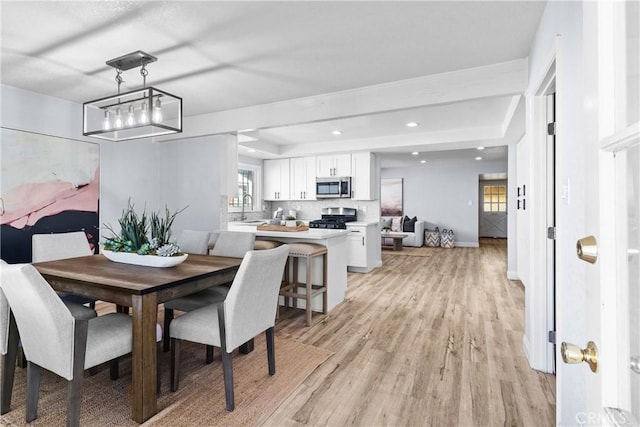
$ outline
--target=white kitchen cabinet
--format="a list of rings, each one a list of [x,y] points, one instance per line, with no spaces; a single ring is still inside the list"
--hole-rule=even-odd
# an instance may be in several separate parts
[[[291,158],[290,160],[291,200],[316,200],[315,186],[316,176],[316,157],[303,157],[299,158]]]
[[[264,160],[264,200],[290,200],[290,159],[277,159],[273,160]]]
[[[378,266],[377,257],[380,247],[380,233],[378,230],[378,223],[371,223],[367,224],[361,223],[347,223],[347,229],[348,233],[347,237],[348,257],[347,265],[349,271],[364,273],[368,273],[374,268]]]
[[[377,199],[375,165],[375,158],[373,153],[367,152],[362,152],[360,153],[353,153],[351,156],[351,163],[352,179],[351,183],[352,189],[352,199],[357,200],[373,200]]]
[[[339,154],[335,155],[316,156],[316,173],[318,177],[350,177],[352,173],[351,168],[351,154]]]

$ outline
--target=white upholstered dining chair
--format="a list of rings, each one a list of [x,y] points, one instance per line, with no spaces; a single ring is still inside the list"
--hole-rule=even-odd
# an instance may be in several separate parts
[[[169,301],[164,303],[164,336],[163,351],[169,351],[170,328],[171,321],[174,317],[174,310],[188,312],[207,305],[217,303],[222,301],[226,298],[229,288],[225,286],[216,286],[193,294]],[[214,256],[219,256],[243,258],[247,252],[254,249],[255,241],[255,233],[225,231],[220,231],[214,246],[209,253]],[[207,348],[206,362],[211,363],[213,356],[212,347]]]
[[[94,254],[90,246],[85,233],[82,230],[77,232],[56,233],[48,234],[34,234],[32,237],[32,261],[33,263],[86,256],[90,256]],[[60,293],[63,300],[74,302],[80,304],[89,304],[91,308],[95,308],[95,300],[70,293]]]
[[[184,229],[181,233],[177,240],[177,243],[181,251],[185,253],[202,254],[207,254],[209,244],[210,232],[206,231]]]
[[[9,304],[1,286],[2,281],[0,278],[0,358],[2,361],[2,370],[0,373],[0,416],[10,411],[15,370],[19,344],[19,337],[14,318],[10,310]],[[63,300],[63,302],[75,318],[88,319],[96,317],[97,315],[96,311],[88,307]],[[9,265],[5,261],[0,259],[0,270]]]
[[[212,304],[189,312],[173,320],[171,326],[171,391],[177,391],[179,383],[178,367],[181,339],[221,348],[226,402],[226,409],[230,411],[234,410],[234,391],[231,352],[243,344],[265,331],[267,350],[269,375],[275,375],[274,329],[278,296],[284,266],[289,253],[289,245],[283,245],[274,249],[250,251],[245,255],[225,300],[216,304]]]
[[[77,426],[79,422],[82,384],[84,370],[115,359],[132,351],[132,326],[131,319],[127,314],[113,313],[89,319],[76,319],[55,292],[35,268],[29,264],[2,265],[0,285],[14,316],[27,362],[27,398],[26,421],[30,422],[37,418],[39,388],[41,367],[46,369],[68,380],[67,425]]]

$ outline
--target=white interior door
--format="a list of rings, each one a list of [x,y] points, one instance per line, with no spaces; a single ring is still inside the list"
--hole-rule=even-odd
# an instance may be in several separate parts
[[[640,274],[638,266],[640,232],[638,227],[640,214],[640,128],[638,80],[639,74],[639,3],[635,1],[586,3],[584,11],[586,63],[594,66],[594,72],[586,82],[586,100],[593,103],[587,106],[587,121],[594,118],[596,131],[586,138],[597,138],[595,146],[587,140],[587,158],[591,160],[598,177],[598,186],[587,199],[587,220],[597,240],[597,258],[586,282],[588,315],[587,335],[597,346],[597,374],[586,373],[587,406],[584,413],[576,414],[576,422],[583,425],[636,425],[640,417],[640,372],[635,357],[640,355]],[[595,46],[589,44],[590,37],[594,37]]]
[[[479,237],[507,238],[507,181],[500,181],[492,180],[490,181],[480,181],[480,202]]]

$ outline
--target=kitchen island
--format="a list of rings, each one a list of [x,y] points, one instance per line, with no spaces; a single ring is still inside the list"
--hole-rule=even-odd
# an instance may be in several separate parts
[[[256,223],[229,222],[228,227],[229,231],[251,232],[255,234],[257,240],[272,240],[287,243],[299,242],[320,244],[327,248],[327,311],[331,310],[345,299],[347,285],[347,261],[348,257],[347,230],[331,229],[311,229],[304,231],[291,232],[279,231],[268,231],[258,230]],[[322,257],[317,257],[313,261],[313,284],[322,284]],[[300,263],[298,281],[304,283],[306,275],[306,268],[305,263]],[[322,297],[314,298],[312,310],[322,312]],[[298,299],[298,308],[306,308],[304,299]]]

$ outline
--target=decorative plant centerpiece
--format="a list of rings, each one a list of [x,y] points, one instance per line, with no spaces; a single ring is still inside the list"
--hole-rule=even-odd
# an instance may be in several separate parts
[[[144,265],[161,266],[172,266],[183,262],[188,256],[181,252],[177,244],[171,240],[171,227],[175,218],[184,209],[171,213],[166,207],[164,217],[160,217],[157,213],[152,212],[149,218],[144,210],[140,216],[135,211],[130,199],[119,221],[121,232],[117,234],[111,226],[105,224],[105,228],[112,233],[111,237],[105,239],[103,246],[103,254],[113,261]],[[149,240],[149,229],[152,233]],[[159,260],[155,257],[166,258]]]

